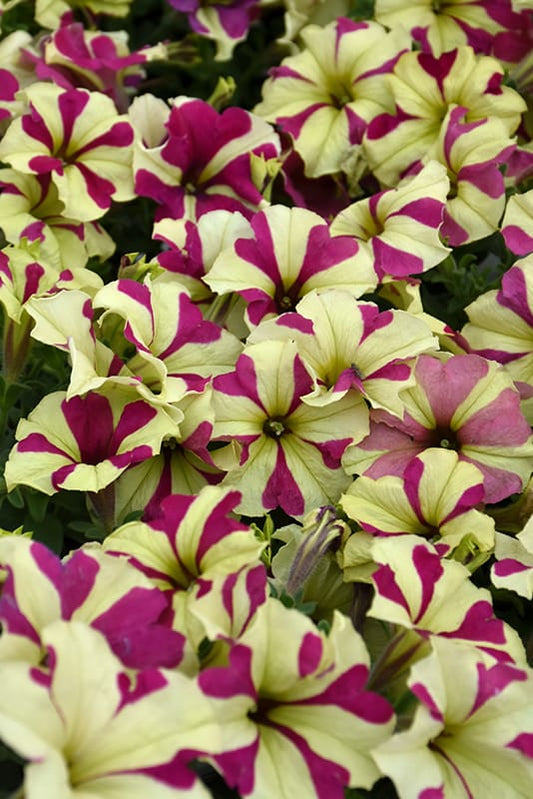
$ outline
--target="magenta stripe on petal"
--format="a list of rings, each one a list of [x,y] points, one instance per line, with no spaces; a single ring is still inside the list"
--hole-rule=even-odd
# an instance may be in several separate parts
[[[202,533],[197,547],[195,559],[199,569],[202,559],[211,547],[217,544],[224,538],[234,533],[245,531],[249,529],[246,525],[228,516],[233,511],[240,501],[241,495],[239,491],[233,491],[220,500],[205,520]]]
[[[421,589],[421,599],[420,608],[417,615],[413,620],[415,624],[422,618],[431,602],[435,592],[435,587],[444,572],[441,560],[438,554],[428,551],[425,546],[419,545],[414,548],[412,554],[413,564],[419,577]]]
[[[25,134],[41,143],[52,153],[54,146],[53,139],[51,134],[39,113],[30,105],[30,113],[26,114],[21,117],[21,127]]]
[[[95,393],[89,393],[84,397],[76,396],[69,400],[63,400],[60,407],[78,445],[80,452],[81,462],[94,465],[106,459],[109,453],[109,447],[114,425],[112,412],[108,399]]]
[[[306,633],[299,648],[298,657],[298,670],[301,678],[305,677],[316,671],[320,663],[322,657],[323,645],[320,635],[311,633]]]
[[[521,733],[505,746],[516,749],[529,758],[533,760],[533,733]]]
[[[493,569],[495,576],[504,578],[505,577],[526,571],[531,570],[533,566],[525,564],[514,559],[508,558],[495,562]]]
[[[313,783],[317,799],[344,799],[345,794],[344,789],[348,784],[350,774],[345,768],[331,760],[322,757],[310,748],[305,738],[296,733],[293,729],[273,723],[267,725],[276,730],[290,741],[298,750],[306,765]]]
[[[418,795],[418,799],[445,799],[444,789],[443,785],[438,787],[425,789]]]
[[[220,392],[229,396],[240,396],[247,397],[260,407],[267,414],[268,414],[258,393],[255,367],[254,360],[244,353],[239,356],[236,365],[236,372],[225,374],[215,377],[213,383],[215,390]]]
[[[233,621],[233,593],[239,574],[240,573],[236,572],[227,577],[224,581],[221,592],[223,606],[229,618]],[[198,557],[196,557],[196,561],[198,564]]]
[[[411,611],[403,593],[396,582],[394,570],[388,565],[380,565],[378,569],[373,573],[372,578],[376,586],[377,591],[382,597],[403,607],[410,617]]]
[[[89,101],[90,96],[89,92],[75,89],[61,93],[58,99],[58,104],[59,110],[62,120],[64,134],[63,136],[64,146],[66,147],[70,141],[75,122],[82,113]]]
[[[506,640],[503,622],[495,617],[492,606],[487,600],[481,600],[476,602],[469,608],[460,625],[456,630],[448,632],[441,632],[440,635],[449,638],[461,638],[482,643],[486,642],[498,645],[505,644]]]
[[[160,690],[166,686],[168,682],[164,675],[160,672],[154,669],[150,669],[142,672],[136,675],[135,683],[127,674],[119,674],[117,680],[119,689],[121,693],[121,702],[118,710],[129,704],[134,703],[151,694],[156,691]]]
[[[142,400],[139,400],[128,404],[124,407],[117,426],[111,438],[108,442],[108,449],[110,453],[115,453],[119,450],[121,445],[126,438],[145,427],[157,414],[157,409]]]
[[[266,591],[267,589],[267,577],[266,570],[263,564],[259,564],[248,571],[246,578],[246,590],[249,601],[249,612],[247,617],[241,628],[241,636],[244,632],[253,618],[258,607],[266,601],[267,597]]]
[[[268,74],[274,81],[283,78],[292,78],[314,85],[316,83],[306,76],[290,67],[284,65],[271,68]]]
[[[529,235],[525,230],[515,225],[506,225],[501,231],[503,235],[506,245],[511,252],[517,255],[524,256],[532,252],[533,252],[533,236]]]
[[[525,274],[520,267],[512,267],[509,271],[505,273],[502,279],[502,287],[497,296],[497,302],[504,307],[508,308],[516,313],[523,319],[533,328],[533,311],[528,304],[527,285]]]
[[[97,561],[78,549],[65,563],[63,569],[63,578],[61,598],[62,617],[67,620],[71,619],[72,615],[86,600],[94,586],[100,567]]]
[[[424,263],[422,259],[417,256],[391,246],[378,237],[372,237],[371,243],[375,259],[375,268],[379,276],[390,275],[398,277],[406,277],[410,275],[416,274],[424,271]]]
[[[198,685],[207,696],[218,698],[229,698],[236,695],[244,694],[249,696],[255,701],[257,693],[251,677],[251,670],[252,650],[244,645],[238,644],[233,646],[229,654],[229,662],[227,667],[211,667],[204,670],[198,675]]]
[[[298,516],[302,514],[304,510],[304,498],[300,488],[293,477],[292,473],[288,467],[282,445],[278,445],[277,457],[274,469],[269,478],[265,488],[262,494],[262,500],[265,510],[275,509],[279,505],[288,515]]]
[[[437,58],[428,53],[422,53],[418,55],[419,64],[426,73],[435,79],[443,100],[445,100],[444,81],[449,74],[457,58],[458,50],[452,50],[444,53]]]
[[[25,615],[23,615],[18,606],[16,600],[16,595],[14,579],[11,567],[7,566],[7,576],[2,586],[2,592],[0,595],[0,620],[4,629],[13,634],[23,636],[37,644],[40,644],[40,637]],[[25,590],[22,586],[20,590]]]
[[[503,692],[510,684],[516,681],[523,681],[527,680],[528,676],[526,672],[506,663],[498,663],[488,668],[484,663],[477,663],[478,681],[478,688],[476,698],[468,716],[473,715],[476,711],[486,703]]]
[[[426,687],[420,683],[415,683],[410,686],[411,691],[429,710],[432,718],[440,722],[444,721],[443,714]]]
[[[40,280],[45,273],[45,271],[41,264],[35,262],[28,264],[25,268],[25,282],[22,303],[24,303],[34,294],[36,294],[39,289]]]
[[[444,208],[444,203],[434,198],[423,198],[411,202],[402,207],[400,210],[390,216],[407,216],[429,227],[438,228],[442,220]]]
[[[115,147],[120,148],[127,147],[132,144],[134,137],[133,130],[130,124],[125,121],[118,121],[109,130],[92,140],[73,154],[72,158],[78,158],[91,151],[99,147]]]
[[[51,156],[40,155],[31,158],[28,162],[28,167],[34,172],[38,174],[47,174],[56,171],[60,176],[64,173],[62,160]]]
[[[17,444],[17,451],[22,452],[31,452],[55,454],[59,455],[72,461],[71,455],[52,444],[48,440],[42,433],[32,433]]]
[[[91,169],[81,162],[77,162],[71,167],[78,169],[82,176],[86,184],[88,194],[95,204],[104,210],[108,209],[111,203],[111,199],[116,190],[114,184],[107,180],[99,176]]]

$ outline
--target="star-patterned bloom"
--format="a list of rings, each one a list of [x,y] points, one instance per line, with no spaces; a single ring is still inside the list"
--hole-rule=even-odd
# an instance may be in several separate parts
[[[469,644],[447,641],[440,637],[432,643],[433,653],[413,666],[408,683],[411,691],[419,702],[409,729],[399,732],[372,752],[382,771],[392,779],[401,799],[441,799],[483,796],[488,791],[510,797],[527,797],[533,777],[533,760],[532,756],[533,726],[531,707],[533,692],[533,671],[489,659]]]
[[[376,271],[381,281],[386,275],[399,278],[425,271],[445,259],[449,251],[439,239],[439,229],[443,220],[444,208],[450,184],[445,167],[433,160],[415,176],[402,182],[395,188],[378,193],[352,204],[335,217],[331,224],[331,233],[336,236],[354,236],[360,244],[373,258]]]
[[[456,450],[460,458],[471,462],[481,470],[484,476],[485,502],[494,503],[521,490],[530,475],[533,452],[533,440],[530,427],[520,410],[520,396],[509,376],[495,363],[476,355],[462,355],[435,357],[420,354],[415,369],[416,385],[401,392],[405,410],[402,420],[382,410],[371,411],[370,435],[361,442],[348,446],[342,463],[348,472],[377,477],[388,474],[402,475],[412,458],[430,446]]]
[[[240,212],[247,216],[267,204],[261,193],[268,178],[268,162],[276,163],[280,148],[279,137],[272,127],[261,118],[239,108],[228,108],[221,113],[202,100],[183,96],[173,99],[171,107],[151,95],[144,95],[134,100],[128,113],[137,134],[133,163],[136,194],[153,198],[161,207],[157,211],[156,220],[166,217],[197,220],[206,212],[218,209]]]
[[[27,799],[39,799],[44,796],[84,797],[110,795],[162,799],[177,795],[205,799],[210,795],[186,765],[198,754],[223,750],[223,729],[213,710],[214,705],[204,694],[195,681],[176,671],[151,669],[127,673],[124,666],[111,651],[103,635],[81,621],[57,621],[44,628],[42,634],[47,666],[36,667],[22,661],[0,663],[0,677],[3,688],[0,699],[0,733],[2,740],[25,760],[23,791]]]
[[[442,122],[451,107],[460,106],[467,109],[465,120],[469,123],[488,118],[494,118],[500,121],[502,137],[512,135],[520,122],[522,112],[526,110],[525,102],[515,90],[502,84],[503,68],[497,59],[487,56],[476,56],[471,47],[462,46],[436,57],[428,53],[408,52],[400,57],[389,80],[390,89],[396,106],[395,114],[385,113],[371,120],[365,135],[364,151],[372,172],[385,186],[395,186],[401,176],[430,159],[436,157]]]
[[[243,494],[238,510],[248,515],[259,515],[279,506],[287,513],[299,517],[316,506],[337,501],[349,481],[340,466],[340,458],[347,445],[364,437],[368,428],[368,410],[360,394],[351,390],[338,400],[325,406],[312,407],[301,399],[313,389],[313,378],[299,355],[294,341],[269,341],[248,345],[239,358],[234,372],[216,377],[213,382],[215,418],[214,439],[239,442],[242,446],[239,466],[228,473],[224,480],[225,485],[239,486]]]
[[[328,225],[320,216],[306,209],[273,205],[251,218],[253,237],[239,238],[217,257],[204,281],[219,294],[237,291],[247,303],[246,320],[252,329],[262,320],[293,309],[300,298],[313,289],[343,288],[357,297],[376,286],[377,280],[370,255],[362,250],[354,238],[345,236],[331,236]]]
[[[123,391],[118,388],[107,397],[93,392],[67,399],[65,392],[54,392],[45,396],[27,418],[20,421],[16,433],[17,443],[11,451],[5,472],[5,477],[9,490],[19,484],[28,485],[49,495],[61,489],[86,491],[97,493],[114,481],[128,466],[151,457],[160,450],[163,438],[174,433],[176,425],[165,412],[150,405],[130,391]]]
[[[433,448],[429,448],[413,459],[406,467],[402,477],[390,475],[374,479],[364,476],[359,477],[342,497],[341,502],[344,511],[367,532],[392,535],[412,533],[439,540],[440,548],[452,549],[460,544],[465,536],[474,541],[481,551],[491,551],[494,545],[494,521],[475,508],[483,501],[483,474],[472,464],[460,459],[455,451]]]
[[[399,55],[410,47],[410,41],[404,30],[387,33],[384,27],[373,21],[357,22],[342,17],[323,28],[313,24],[303,29],[300,36],[304,46],[302,52],[283,60],[281,66],[273,68],[263,88],[263,100],[255,109],[255,113],[280,126],[282,130],[290,135],[295,149],[304,160],[306,176],[316,177],[341,171],[351,174],[356,166],[363,134],[371,119],[390,109],[391,103],[384,76],[390,72]]]
[[[273,793],[280,799],[290,799],[297,790],[310,799],[343,799],[345,786],[370,788],[379,775],[370,753],[371,748],[390,737],[394,721],[393,709],[384,698],[366,689],[369,659],[364,643],[345,616],[336,611],[329,636],[318,630],[311,621],[297,611],[285,608],[278,600],[270,599],[258,607],[254,619],[234,644],[227,657],[229,667],[215,663],[201,672],[198,683],[205,694],[218,702],[221,714],[228,699],[240,699],[243,708],[240,719],[235,718],[235,749],[214,759],[229,785],[237,787],[241,795],[255,799]]]
[[[408,359],[436,348],[436,341],[426,323],[402,311],[391,310],[380,312],[375,304],[358,301],[349,292],[332,289],[320,294],[313,290],[304,296],[296,307],[296,311],[283,314],[275,319],[262,322],[248,338],[248,343],[278,339],[295,341],[300,355],[314,374],[314,390],[303,398],[308,405],[324,405],[342,398],[351,389],[361,392],[372,407],[385,408],[393,413],[402,414],[400,390],[414,383],[414,377]]]
[[[119,116],[112,100],[99,92],[90,92],[84,89],[64,90],[57,86],[41,82],[30,85],[24,92],[29,106],[28,112],[13,120],[0,143],[0,158],[16,170],[29,174],[45,175],[50,173],[64,208],[64,216],[86,222],[98,219],[109,209],[113,200],[122,201],[133,199],[132,146],[134,136],[132,127],[125,116]]]

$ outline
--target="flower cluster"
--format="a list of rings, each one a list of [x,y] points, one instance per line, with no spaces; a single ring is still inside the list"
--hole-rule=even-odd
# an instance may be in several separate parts
[[[145,799],[247,797],[251,799],[341,799],[364,792],[389,799],[467,799],[491,792],[512,799],[529,796],[533,777],[533,679],[529,615],[533,607],[533,71],[532,67],[533,5],[529,0],[459,0],[442,3],[377,0],[367,16],[347,0],[185,0],[29,2],[0,3],[0,307],[2,324],[0,538],[0,736],[16,796]],[[214,80],[219,61],[236,77]]]

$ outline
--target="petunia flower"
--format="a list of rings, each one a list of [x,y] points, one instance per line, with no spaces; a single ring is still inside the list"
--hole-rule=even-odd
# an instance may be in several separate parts
[[[156,214],[156,221],[165,217],[178,218],[184,217],[195,221],[208,211],[223,209],[240,212],[247,216],[267,204],[261,193],[268,175],[267,163],[276,161],[280,150],[279,137],[268,123],[256,116],[236,107],[229,108],[220,113],[207,103],[198,99],[182,96],[174,99],[170,108],[162,101],[150,95],[135,98],[130,108],[129,115],[137,134],[133,163],[137,195],[152,197],[160,206]]]
[[[514,253],[521,256],[533,253],[533,233],[531,229],[533,222],[533,189],[523,194],[514,194],[509,198],[501,225],[501,231],[507,247]]]
[[[462,329],[460,341],[465,343],[469,351],[503,364],[506,372],[510,375],[523,396],[527,398],[533,393],[533,255],[518,261],[503,275],[500,289],[486,292],[465,308],[469,321]]]
[[[23,662],[0,663],[0,678],[3,688],[0,700],[0,734],[4,742],[25,760],[23,791],[26,799],[39,799],[44,796],[79,796],[126,795],[132,799],[164,799],[178,795],[206,799],[210,795],[186,765],[199,753],[223,750],[223,730],[210,702],[196,682],[177,671],[149,669],[128,675],[122,664],[111,651],[103,635],[82,622],[57,621],[44,628],[42,635],[47,654],[48,667],[35,667]]]
[[[479,468],[484,476],[485,502],[495,503],[512,494],[521,491],[530,474],[533,454],[533,441],[530,428],[520,409],[520,397],[509,376],[495,363],[475,355],[462,355],[435,357],[420,354],[415,369],[416,385],[402,392],[404,407],[403,420],[381,410],[372,411],[370,435],[361,442],[348,446],[342,463],[347,471],[377,477],[388,474],[402,475],[412,458],[429,447],[440,447],[457,451],[460,459],[469,461]]]
[[[118,559],[106,554],[95,544],[75,550],[63,562],[45,546],[21,536],[0,539],[0,562],[7,572],[0,599],[0,615],[3,631],[0,641],[0,660],[23,660],[39,665],[43,655],[41,632],[56,619],[83,621],[102,633],[115,654],[130,668],[175,667],[181,662],[184,645],[183,637],[158,621],[167,609],[168,599],[124,559]]]
[[[470,47],[462,46],[436,57],[428,53],[408,52],[400,57],[389,80],[390,91],[396,106],[395,114],[385,113],[373,119],[365,133],[364,152],[373,173],[385,186],[395,186],[400,178],[410,170],[415,172],[417,166],[436,156],[442,123],[451,106],[460,106],[467,109],[465,121],[469,123],[487,118],[500,120],[502,138],[513,134],[520,122],[522,112],[526,110],[526,103],[515,90],[502,84],[503,68],[496,59],[486,56],[476,56]]]
[[[249,515],[260,515],[279,506],[287,513],[298,517],[317,506],[335,502],[348,484],[340,465],[341,455],[350,442],[362,439],[367,431],[368,410],[360,394],[350,391],[340,399],[324,407],[311,407],[301,399],[313,389],[313,379],[299,355],[294,341],[267,341],[247,346],[237,361],[235,372],[215,377],[213,381],[215,418],[214,439],[240,442],[242,446],[239,466],[228,473],[222,484],[238,487],[243,494],[238,511]]]
[[[441,235],[446,242],[455,247],[489,236],[497,230],[506,202],[505,184],[501,169],[515,151],[515,143],[503,133],[499,120],[489,118],[468,123],[464,120],[469,110],[461,106],[451,108],[443,122],[439,138],[438,158],[447,168],[450,179],[450,193],[445,209]]]
[[[129,49],[126,31],[112,31],[108,32],[85,30],[81,23],[73,22],[63,25],[38,42],[37,47],[25,49],[24,53],[27,60],[34,65],[36,78],[43,81],[50,81],[65,89],[84,88],[104,93],[111,98],[120,112],[125,113],[129,104],[128,94],[142,81],[144,73],[140,65],[152,60],[166,58],[166,48],[162,44],[151,47],[146,47],[132,53]]]
[[[125,201],[133,198],[132,152],[133,130],[125,116],[119,116],[112,100],[99,92],[90,92],[84,89],[64,90],[49,83],[34,83],[24,91],[30,111],[13,120],[0,143],[0,158],[16,170],[29,174],[41,175],[50,173],[64,207],[64,216],[86,222],[101,218],[114,201]]]
[[[187,14],[190,26],[194,32],[214,40],[217,46],[216,60],[224,61],[230,59],[235,46],[246,37],[251,23],[259,16],[259,0],[212,0],[207,4],[199,0],[168,0],[169,5],[177,10]]]
[[[38,241],[40,246],[40,251],[47,260],[66,269],[74,266],[84,266],[91,257],[95,256],[103,260],[111,256],[115,249],[115,243],[102,227],[96,222],[80,222],[78,218],[69,218],[64,215],[65,206],[59,198],[57,187],[53,182],[50,173],[36,175],[28,174],[4,167],[0,172],[0,214],[2,231],[9,243],[16,244],[25,237],[29,242]]]
[[[497,533],[496,540],[495,553],[496,561],[491,568],[491,581],[496,588],[502,588],[513,591],[530,600],[533,598],[533,517],[531,517],[522,530],[515,537]]]
[[[240,795],[254,799],[273,793],[280,799],[289,799],[299,792],[310,799],[343,799],[346,786],[370,788],[379,775],[370,753],[371,748],[390,737],[394,721],[392,708],[384,698],[366,690],[369,660],[364,643],[345,616],[336,611],[329,636],[318,630],[311,621],[297,611],[285,608],[278,600],[270,599],[258,607],[253,621],[228,652],[228,666],[212,665],[201,672],[198,681],[203,692],[217,702],[221,713],[227,701],[241,699],[242,713],[240,720],[235,719],[235,746],[233,750],[213,759],[228,784],[237,788]],[[239,746],[239,739],[249,743]]]
[[[262,320],[293,309],[300,298],[313,289],[343,288],[358,296],[375,287],[377,280],[369,254],[363,251],[355,240],[345,236],[332,237],[327,224],[320,216],[306,209],[274,205],[254,216],[251,221],[254,238],[240,238],[218,256],[204,280],[216,293],[238,292],[247,303],[245,318],[251,329]]]
[[[377,21],[389,28],[400,26],[407,28],[422,50],[436,56],[462,45],[470,45],[476,53],[491,54],[495,36],[506,29],[501,20],[502,16],[512,26],[514,16],[509,0],[448,0],[442,3],[436,3],[431,0],[421,0],[411,7],[400,0],[376,0],[374,13]]]
[[[255,113],[276,124],[292,138],[294,147],[305,163],[305,173],[309,178],[345,171],[350,176],[358,159],[363,134],[370,120],[391,108],[391,101],[384,78],[392,69],[399,55],[410,47],[410,40],[405,30],[397,30],[389,33],[379,24],[371,21],[357,22],[342,17],[324,27],[309,25],[299,33],[304,49],[296,55],[284,59],[279,67],[274,67],[263,87],[263,99],[255,108]]]
[[[409,682],[410,690],[419,701],[411,726],[407,730],[398,732],[390,739],[373,751],[373,756],[384,773],[392,779],[401,799],[444,799],[448,797],[482,797],[488,790],[500,796],[527,797],[533,777],[533,760],[531,753],[533,726],[530,707],[533,696],[533,682],[531,670],[489,660],[471,645],[439,639],[433,640],[433,653],[413,666]]]
[[[67,399],[64,391],[46,395],[26,419],[21,419],[16,430],[17,443],[11,451],[5,470],[5,477],[9,491],[18,484],[28,485],[47,494],[52,494],[60,489],[77,490],[97,493],[113,482],[124,469],[159,452],[163,438],[175,430],[176,425],[165,412],[137,398],[134,392],[117,389],[107,397],[93,392]]]
[[[482,472],[472,464],[460,459],[456,451],[443,449],[428,448],[410,461],[402,476],[388,475],[374,479],[364,476],[359,477],[341,498],[342,509],[368,533],[394,535],[410,533],[439,539],[440,549],[452,549],[460,544],[465,536],[474,541],[481,551],[490,551],[494,545],[494,521],[475,508],[482,502],[484,494]]]
[[[375,593],[367,616],[399,626],[390,643],[385,661],[379,669],[387,669],[386,660],[394,660],[394,651],[401,644],[407,629],[412,640],[412,633],[432,646],[436,638],[457,642],[466,642],[499,661],[526,666],[526,654],[519,636],[513,628],[496,617],[492,605],[491,593],[486,589],[477,587],[471,582],[469,570],[457,561],[444,559],[434,546],[414,535],[374,538],[371,553],[378,566],[371,578]]]
[[[314,290],[305,295],[296,306],[296,311],[283,314],[275,319],[262,322],[247,339],[249,344],[276,339],[295,341],[300,355],[314,374],[314,390],[302,398],[309,405],[325,405],[344,397],[350,389],[361,392],[371,406],[385,408],[391,412],[401,414],[402,406],[399,391],[415,382],[407,359],[436,348],[436,341],[425,323],[402,311],[391,310],[380,312],[375,304],[359,301],[346,291],[332,289],[321,294]]]
[[[220,486],[205,486],[196,496],[172,495],[165,498],[149,522],[131,522],[121,526],[105,539],[103,546],[105,551],[118,556],[127,556],[133,565],[149,578],[151,583],[171,595],[173,612],[173,627],[187,636],[195,649],[206,635],[203,626],[191,613],[195,600],[195,588],[199,588],[200,595],[208,591],[212,580],[236,573],[243,567],[257,566],[264,544],[256,539],[251,529],[231,515],[240,501],[240,493]]]
[[[381,280],[387,275],[399,278],[428,270],[443,260],[449,251],[438,238],[450,183],[444,166],[432,161],[415,176],[400,183],[395,189],[387,190],[358,201],[342,211],[331,221],[331,235],[354,236],[360,244],[373,257],[375,270]]]

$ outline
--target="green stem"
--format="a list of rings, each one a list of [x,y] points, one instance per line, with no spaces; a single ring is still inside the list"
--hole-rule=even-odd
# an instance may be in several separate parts
[[[33,321],[30,316],[24,313],[19,324],[10,318],[5,318],[4,323],[2,372],[7,383],[15,383],[22,371],[26,362],[31,343],[30,333],[33,325]]]

